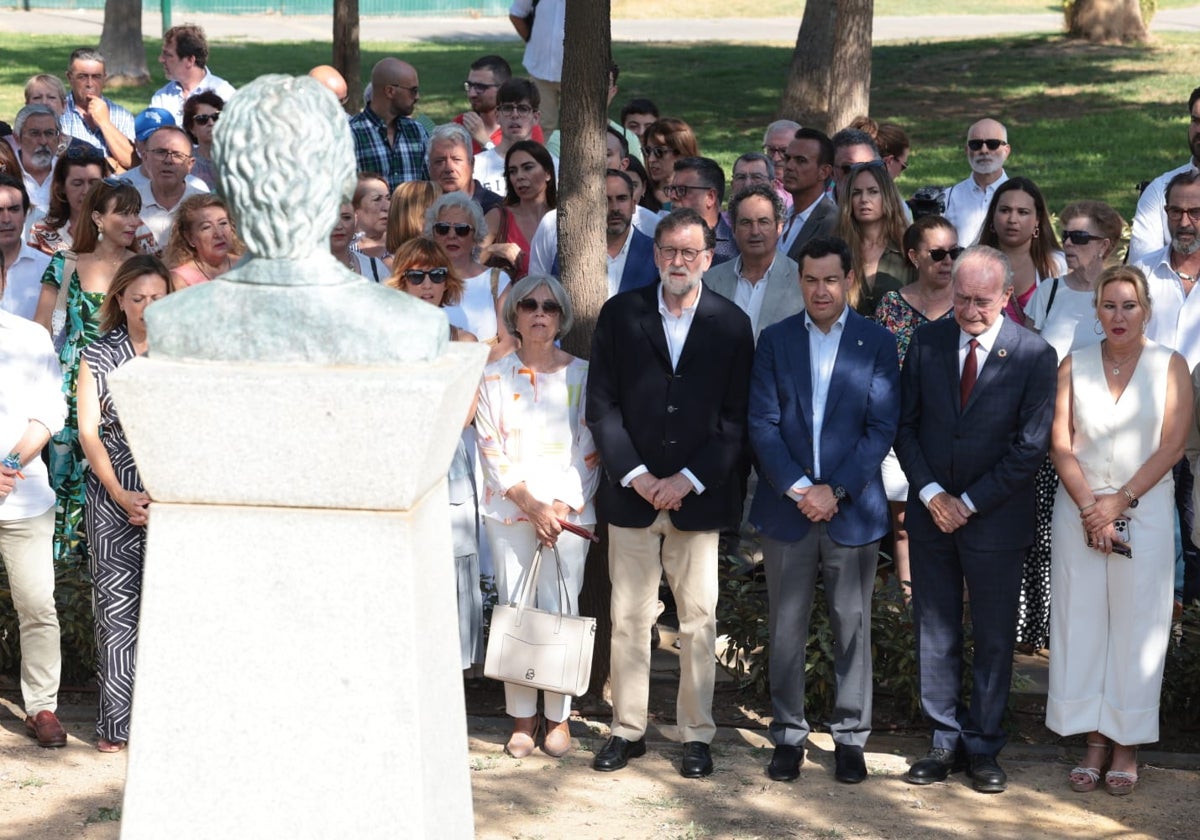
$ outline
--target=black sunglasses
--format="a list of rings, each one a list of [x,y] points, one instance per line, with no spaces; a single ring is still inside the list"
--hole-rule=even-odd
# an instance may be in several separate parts
[[[988,139],[972,139],[967,142],[968,148],[972,151],[980,151],[986,144],[987,150],[994,151],[1003,145],[1008,145],[1005,140],[992,138]]]
[[[192,120],[194,124],[203,126],[211,123],[215,125],[220,117],[220,112],[210,114],[198,114],[193,116]]]
[[[839,167],[844,175],[856,174],[863,171],[868,170],[885,169],[886,166],[883,160],[876,160],[851,164],[844,164]]]
[[[929,249],[930,258],[935,262],[942,262],[948,255],[952,260],[956,260],[964,250],[962,247],[956,246],[950,249],[938,248]]]
[[[1063,241],[1072,243],[1076,245],[1085,245],[1093,241],[1099,241],[1105,239],[1106,237],[1091,234],[1083,230],[1065,230],[1063,233]]]
[[[414,269],[407,269],[402,272],[407,284],[415,285],[422,285],[427,277],[433,284],[442,284],[446,282],[449,272],[447,268],[440,267],[426,270]]]
[[[466,237],[475,229],[472,225],[464,223],[458,223],[436,222],[433,226],[434,233],[443,236],[449,234],[451,230],[459,237]]]
[[[539,310],[539,301],[531,298],[523,298],[516,303],[516,307],[520,310],[527,313],[533,313]],[[548,299],[540,302],[541,311],[549,315],[562,314],[562,306],[556,301],[552,299]]]

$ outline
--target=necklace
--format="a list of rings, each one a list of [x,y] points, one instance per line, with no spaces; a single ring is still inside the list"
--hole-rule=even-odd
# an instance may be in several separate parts
[[[1103,354],[1107,361],[1112,364],[1112,374],[1119,377],[1121,373],[1121,368],[1126,366],[1131,361],[1136,360],[1142,350],[1143,345],[1139,343],[1138,347],[1131,353],[1123,359],[1118,361],[1108,352],[1108,343],[1106,339],[1104,346]]]
[[[214,274],[210,275],[208,271],[206,271],[203,264],[201,264],[198,258],[194,257],[193,262],[197,268],[205,278],[206,280],[210,281],[221,272],[221,265],[214,266]]]

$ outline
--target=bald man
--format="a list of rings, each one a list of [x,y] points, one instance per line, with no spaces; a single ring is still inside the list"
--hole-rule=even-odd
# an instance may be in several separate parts
[[[428,136],[425,128],[411,116],[419,98],[419,79],[416,69],[409,64],[396,58],[388,57],[374,65],[371,76],[371,96],[363,111],[351,118],[349,123],[354,141],[358,171],[383,173],[391,190],[401,183],[416,180],[429,180],[426,159]]]
[[[308,75],[315,79],[332,92],[338,100],[340,104],[345,105],[348,98],[348,87],[344,78],[337,69],[329,65],[318,65],[310,70]]]
[[[965,149],[972,174],[952,188],[947,196],[945,215],[955,226],[960,244],[971,245],[977,241],[988,207],[997,188],[1008,179],[1004,165],[1011,151],[1005,126],[994,119],[986,118],[973,124],[968,131]]]

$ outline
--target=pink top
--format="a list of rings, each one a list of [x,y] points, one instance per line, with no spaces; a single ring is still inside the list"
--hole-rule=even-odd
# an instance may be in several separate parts
[[[194,262],[189,262],[171,269],[171,274],[177,285],[185,287],[193,286],[201,283],[208,282],[211,278],[202,273]]]

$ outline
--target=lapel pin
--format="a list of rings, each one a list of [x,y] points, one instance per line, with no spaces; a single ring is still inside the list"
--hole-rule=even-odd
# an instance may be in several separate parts
[[[857,339],[857,345],[859,346],[863,346],[863,342],[860,338],[858,341]]]
[[[1000,348],[998,351],[998,357],[1003,358],[1007,356],[1007,350],[1004,348]]]

